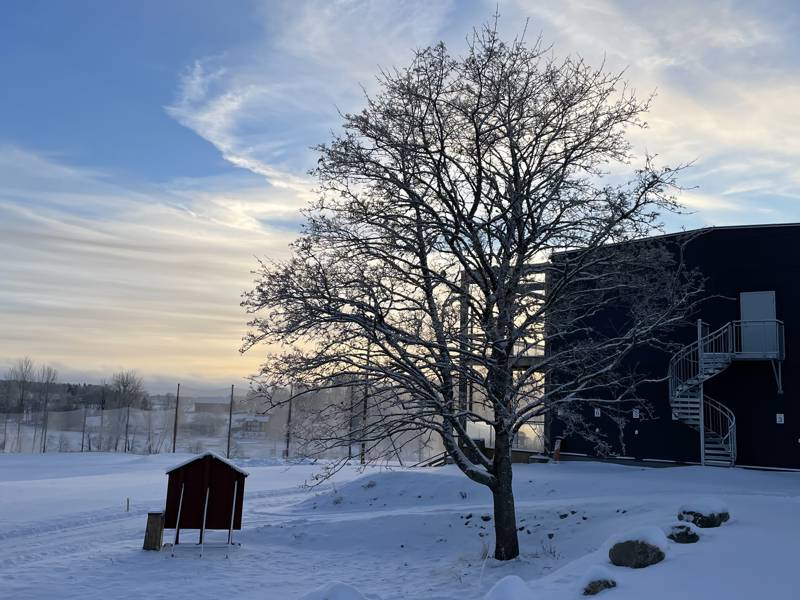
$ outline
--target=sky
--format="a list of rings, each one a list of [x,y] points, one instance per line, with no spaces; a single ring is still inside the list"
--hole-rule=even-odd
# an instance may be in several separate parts
[[[577,55],[613,70],[626,69],[626,79],[643,95],[656,92],[647,129],[631,136],[637,152],[655,152],[664,164],[693,163],[681,178],[686,215],[667,219],[668,230],[715,225],[800,221],[800,22],[800,5],[793,0],[777,1],[500,0],[326,0],[138,0],[132,3],[91,0],[6,0],[0,4],[0,373],[23,354],[58,367],[63,379],[95,382],[119,369],[136,369],[152,391],[172,389],[175,383],[212,389],[241,383],[259,367],[260,352],[238,353],[247,318],[239,306],[241,293],[250,286],[257,257],[281,259],[302,223],[301,208],[313,198],[314,181],[306,174],[316,161],[312,145],[326,141],[339,122],[338,111],[358,110],[363,101],[362,88],[374,89],[377,69],[407,64],[414,49],[444,40],[455,54],[464,49],[466,35],[500,9],[500,28],[508,38],[524,31],[531,40],[540,34],[558,56]]]

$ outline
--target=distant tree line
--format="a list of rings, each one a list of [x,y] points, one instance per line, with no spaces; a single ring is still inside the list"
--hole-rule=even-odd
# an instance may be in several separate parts
[[[152,399],[144,389],[142,379],[134,370],[121,370],[112,374],[109,380],[104,380],[99,384],[80,384],[59,382],[57,369],[47,364],[38,365],[28,356],[15,360],[0,382],[0,411],[3,415],[2,434],[0,441],[0,452],[21,452],[24,435],[20,435],[23,425],[34,426],[33,438],[36,445],[35,449],[46,450],[48,416],[51,411],[66,411],[87,408],[99,409],[103,412],[108,410],[123,409],[117,440],[107,449],[118,450],[122,439],[127,452],[129,414],[131,409],[152,409]]]

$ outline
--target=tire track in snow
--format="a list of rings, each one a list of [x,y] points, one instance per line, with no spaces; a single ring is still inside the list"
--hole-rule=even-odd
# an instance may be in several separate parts
[[[51,520],[22,523],[11,529],[0,530],[0,565],[9,566],[44,562],[52,558],[63,558],[66,554],[72,556],[94,552],[108,552],[112,547],[138,545],[144,533],[145,517],[156,502],[139,502],[131,506],[131,512],[120,512],[118,508],[110,508],[65,514]],[[247,529],[260,523],[259,510],[278,504],[283,505],[291,498],[309,493],[307,489],[295,486],[288,488],[248,492],[246,496],[246,504],[256,501],[255,509],[246,509],[244,521]],[[328,488],[316,488],[322,491]]]

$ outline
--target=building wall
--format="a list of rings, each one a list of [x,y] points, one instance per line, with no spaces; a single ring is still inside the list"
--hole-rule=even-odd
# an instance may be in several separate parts
[[[700,269],[706,278],[706,299],[695,318],[703,318],[712,330],[739,318],[739,292],[775,290],[777,318],[785,323],[786,359],[783,364],[783,394],[779,394],[769,361],[736,362],[705,384],[705,393],[730,408],[736,414],[738,445],[737,464],[800,469],[800,226],[764,226],[712,229],[690,242],[685,256],[689,265]],[[681,422],[672,420],[668,397],[668,388],[666,382],[639,387],[639,393],[653,409],[652,419],[631,419],[632,405],[628,411],[629,421],[620,435],[618,428],[607,415],[596,418],[587,406],[586,415],[607,436],[616,454],[641,459],[657,459],[691,462],[699,461],[699,434]],[[666,376],[669,355],[651,350],[640,350],[630,360],[655,377]],[[595,454],[595,448],[578,438],[567,438],[564,443],[564,451]],[[696,339],[696,327],[689,326],[674,332],[673,338],[686,344]],[[549,437],[551,441],[562,432],[556,417],[549,423]],[[784,424],[778,424],[775,417],[779,413],[784,415]]]

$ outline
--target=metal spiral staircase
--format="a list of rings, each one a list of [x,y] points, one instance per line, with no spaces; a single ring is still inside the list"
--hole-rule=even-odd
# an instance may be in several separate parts
[[[776,320],[757,321],[732,321],[713,331],[702,320],[697,323],[698,340],[680,349],[670,360],[668,376],[669,384],[669,398],[674,419],[682,421],[700,433],[700,449],[701,465],[732,467],[736,462],[736,417],[729,408],[704,394],[703,387],[704,383],[730,366],[735,360],[771,360],[779,392],[781,394],[781,362],[784,357],[784,337],[783,322]]]

